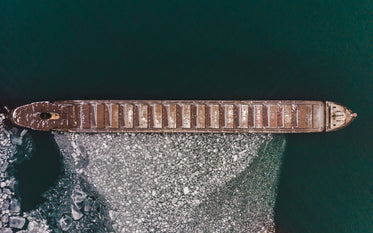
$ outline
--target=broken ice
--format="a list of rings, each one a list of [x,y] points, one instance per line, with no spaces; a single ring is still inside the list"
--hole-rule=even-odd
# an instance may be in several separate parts
[[[123,232],[146,232],[150,231],[173,232],[195,232],[207,230],[213,232],[225,231],[233,228],[239,231],[254,232],[266,232],[262,229],[272,228],[274,223],[273,216],[278,174],[285,143],[284,138],[270,135],[237,134],[233,135],[217,134],[68,134],[55,134],[55,138],[62,151],[67,167],[83,178],[105,198],[114,231]],[[80,212],[76,212],[75,219],[81,216],[90,208],[81,200],[85,197],[76,192],[73,199]],[[80,163],[83,155],[90,158],[84,163]],[[214,210],[220,210],[218,214]]]

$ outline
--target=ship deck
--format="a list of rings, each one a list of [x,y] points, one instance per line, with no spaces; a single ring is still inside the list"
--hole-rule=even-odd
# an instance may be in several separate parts
[[[145,100],[137,101],[115,100],[72,100],[74,101],[40,102],[22,106],[13,111],[11,118],[18,125],[40,130],[46,130],[78,132],[165,132],[217,133],[221,132],[230,133],[244,133],[248,132],[263,133],[304,133],[325,131],[325,103],[320,101],[189,101],[163,101]],[[58,113],[59,119],[40,119],[39,114],[43,112]]]

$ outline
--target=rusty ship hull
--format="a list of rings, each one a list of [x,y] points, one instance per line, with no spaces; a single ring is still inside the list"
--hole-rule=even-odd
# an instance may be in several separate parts
[[[356,116],[351,110],[333,102],[295,100],[241,101],[233,101],[197,100],[193,101],[181,100],[100,100],[69,100],[51,102],[47,101],[37,102],[21,106],[10,111],[9,118],[16,125],[36,130],[95,133],[100,132],[147,132],[172,133],[307,133],[331,131],[342,128],[349,124]]]

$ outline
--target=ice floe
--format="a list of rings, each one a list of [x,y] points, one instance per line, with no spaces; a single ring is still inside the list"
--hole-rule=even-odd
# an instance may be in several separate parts
[[[250,232],[265,232],[274,226],[273,214],[279,170],[286,139],[280,136],[256,134],[75,134],[55,134],[56,141],[61,149],[66,166],[89,184],[106,202],[111,225],[116,232],[220,232],[229,229]],[[81,195],[75,193],[75,206],[81,207]],[[80,208],[75,218],[80,218],[82,212]]]
[[[274,212],[279,172],[285,141],[284,137],[262,134],[91,134],[58,133],[54,135],[63,156],[64,172],[54,187],[44,194],[45,201],[36,209],[26,213],[21,213],[21,206],[16,193],[17,181],[7,172],[14,163],[19,163],[32,155],[32,140],[26,131],[15,129],[5,129],[0,126],[0,182],[1,232],[12,232],[12,228],[22,233],[67,232],[224,232],[228,231],[249,232],[271,232],[274,227]]]

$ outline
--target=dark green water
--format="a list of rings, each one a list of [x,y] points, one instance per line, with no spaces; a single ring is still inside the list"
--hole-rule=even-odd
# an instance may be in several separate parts
[[[288,135],[285,157],[283,162],[276,208],[276,221],[279,232],[373,232],[373,184],[372,133],[373,105],[373,3],[369,1],[342,1],[334,2],[321,0],[309,1],[166,1],[120,1],[110,4],[106,1],[5,1],[0,2],[0,82],[1,103],[13,106],[39,100],[80,99],[299,99],[332,100],[348,106],[359,114],[358,119],[348,128],[332,133],[304,135]],[[41,166],[34,170],[42,172],[45,168]],[[51,166],[55,166],[55,160],[51,160]],[[54,144],[45,138],[45,143]]]

